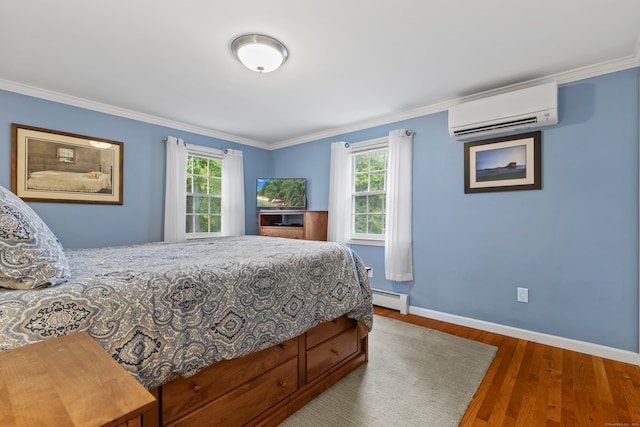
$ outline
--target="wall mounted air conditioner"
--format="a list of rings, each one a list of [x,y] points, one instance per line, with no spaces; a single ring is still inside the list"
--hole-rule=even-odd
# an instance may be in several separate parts
[[[449,132],[452,137],[459,139],[475,137],[556,124],[558,120],[557,103],[557,81],[537,86],[514,91],[472,101],[453,106],[449,110],[448,114]]]

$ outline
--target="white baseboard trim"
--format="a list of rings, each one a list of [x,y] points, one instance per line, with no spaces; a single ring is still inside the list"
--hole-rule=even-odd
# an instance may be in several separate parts
[[[410,306],[409,312],[416,315],[468,327],[517,338],[578,352],[631,364],[636,365],[640,365],[640,354],[628,351],[582,341],[550,335],[542,333],[508,326],[445,313],[418,307]]]

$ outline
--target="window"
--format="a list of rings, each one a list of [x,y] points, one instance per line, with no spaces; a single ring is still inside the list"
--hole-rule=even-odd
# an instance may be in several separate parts
[[[351,157],[352,163],[352,224],[351,235],[352,239],[379,240],[384,240],[386,225],[386,192],[388,153],[387,138],[382,141],[377,140],[353,145]]]
[[[74,163],[75,154],[75,150],[72,148],[67,148],[59,147],[57,150],[57,154],[58,160],[59,162],[68,163]]]
[[[195,238],[245,235],[245,228],[243,158],[241,150],[229,149],[220,150],[215,148],[190,144],[185,144],[184,140],[169,135],[165,140],[167,152],[166,160],[164,226],[164,240],[168,242],[181,241]]]
[[[220,233],[222,220],[222,199],[221,195],[222,183],[222,158],[194,153],[190,150],[187,159],[186,194],[186,229],[187,237],[202,237],[203,234]]]

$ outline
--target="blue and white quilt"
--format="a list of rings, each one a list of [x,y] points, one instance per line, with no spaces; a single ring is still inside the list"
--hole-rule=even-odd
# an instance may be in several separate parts
[[[0,289],[0,351],[79,331],[86,331],[141,383],[150,390],[178,376],[189,376],[217,361],[239,357],[271,346],[302,334],[319,323],[339,317],[344,314],[359,321],[365,330],[371,330],[373,314],[371,293],[363,263],[350,249],[340,244],[256,236],[244,236],[195,240],[178,243],[155,243],[132,246],[66,251],[72,278],[66,283],[42,289],[20,290]]]

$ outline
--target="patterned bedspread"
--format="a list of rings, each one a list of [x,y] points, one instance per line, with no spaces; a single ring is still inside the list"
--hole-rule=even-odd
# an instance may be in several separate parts
[[[245,236],[197,240],[180,243],[154,243],[134,246],[67,251],[72,277],[71,281],[55,287],[32,290],[0,290],[0,351],[49,338],[85,330],[147,388],[154,388],[177,376],[189,376],[217,361],[242,356],[298,336],[319,323],[345,314],[359,321],[369,331],[372,325],[372,299],[365,269],[361,260],[349,249],[340,244],[256,236]]]

